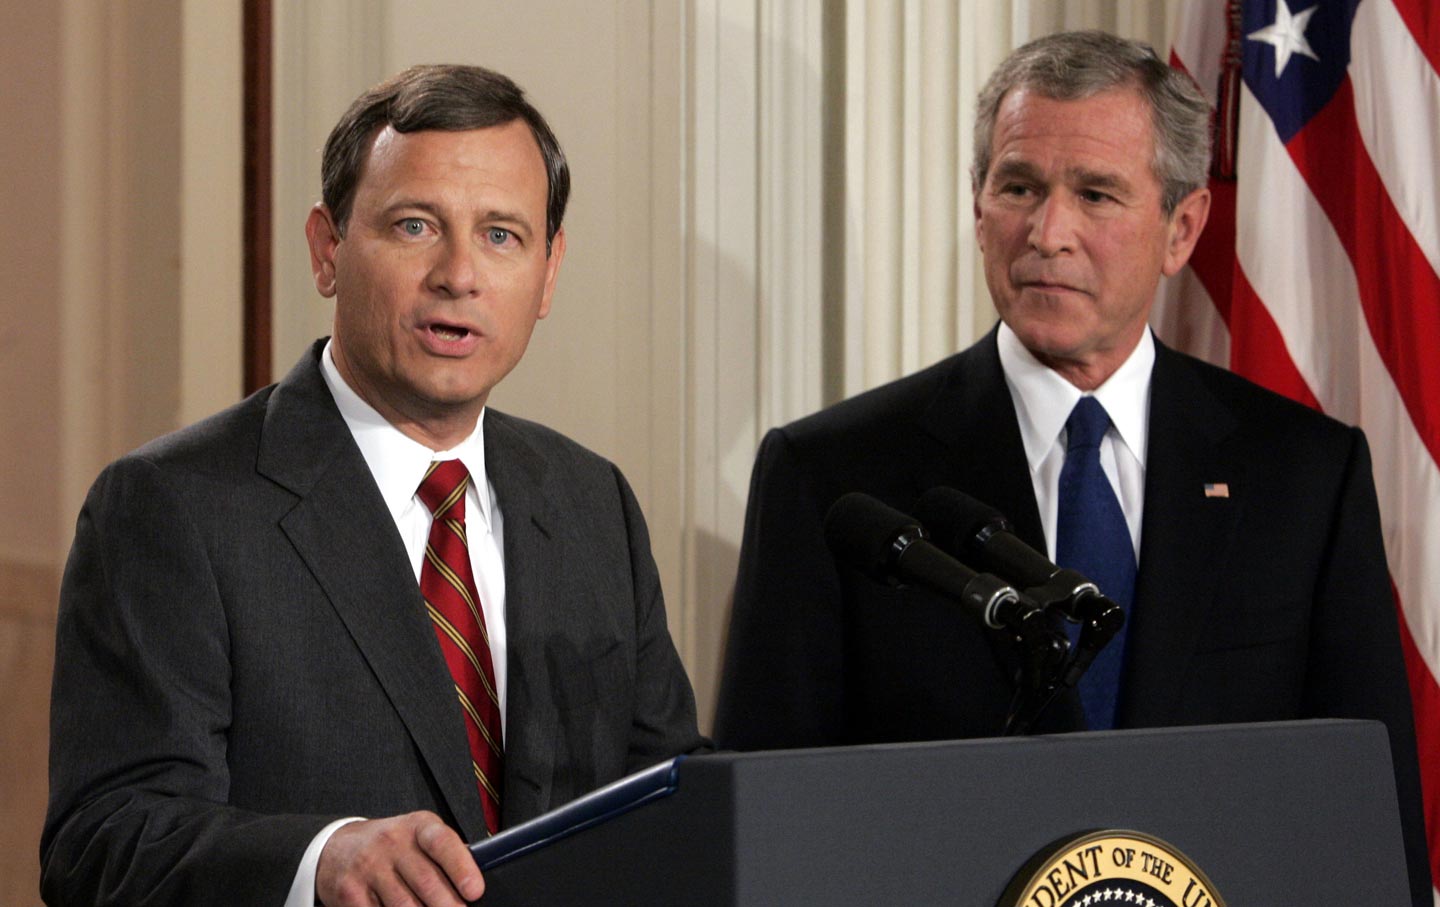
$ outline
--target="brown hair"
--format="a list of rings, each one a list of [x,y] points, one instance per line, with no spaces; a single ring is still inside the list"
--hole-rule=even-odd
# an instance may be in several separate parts
[[[546,247],[548,255],[552,241],[561,224],[569,195],[569,172],[564,153],[544,117],[526,99],[523,91],[508,77],[483,67],[459,65],[422,65],[409,68],[360,95],[339,119],[325,143],[322,160],[322,197],[343,236],[354,196],[375,133],[387,125],[400,134],[427,130],[462,131],[499,126],[521,118],[528,125],[540,149],[547,173]]]

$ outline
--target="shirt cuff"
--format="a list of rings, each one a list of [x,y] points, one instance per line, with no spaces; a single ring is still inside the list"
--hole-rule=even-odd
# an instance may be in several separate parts
[[[320,854],[330,838],[339,828],[352,822],[363,821],[359,816],[337,820],[324,827],[312,840],[303,855],[283,907],[314,907],[318,902],[315,889],[315,878]]]

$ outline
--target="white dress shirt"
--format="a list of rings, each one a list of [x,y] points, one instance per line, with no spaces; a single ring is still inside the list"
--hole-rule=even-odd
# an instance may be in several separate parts
[[[1066,451],[1065,421],[1084,393],[1038,360],[1003,322],[998,331],[998,350],[1003,373],[1014,404],[1050,559],[1055,560],[1058,517],[1058,483]],[[1147,329],[1130,355],[1111,377],[1093,392],[1113,422],[1100,445],[1101,466],[1114,489],[1125,517],[1138,562],[1142,518],[1151,374],[1155,358],[1154,340]]]
[[[432,516],[416,493],[431,461],[460,458],[472,477],[466,493],[466,524],[468,549],[490,643],[503,735],[506,724],[507,680],[506,631],[504,619],[505,583],[503,556],[503,521],[495,491],[486,471],[483,438],[484,410],[470,436],[448,451],[433,451],[403,434],[351,389],[339,372],[332,355],[331,342],[326,343],[321,359],[322,375],[373,476],[407,550],[418,587]],[[321,851],[335,830],[358,817],[330,823],[311,841],[302,859],[283,907],[312,907],[315,903],[315,876]]]

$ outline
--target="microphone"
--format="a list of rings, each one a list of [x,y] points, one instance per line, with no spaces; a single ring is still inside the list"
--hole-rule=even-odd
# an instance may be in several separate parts
[[[921,496],[915,508],[925,525],[935,529],[937,542],[942,549],[974,561],[1021,586],[1025,594],[1043,609],[1056,604],[1069,620],[1081,624],[1078,643],[1063,681],[1066,686],[1074,686],[1099,653],[1119,631],[1127,618],[1121,606],[1103,595],[1094,583],[1076,571],[1058,567],[1019,538],[1000,512],[960,491],[943,486],[930,489]]]
[[[1064,602],[1067,613],[1074,613],[1074,605],[1085,599],[1103,595],[1094,583],[1076,571],[1059,567],[1019,538],[1008,521],[999,511],[960,491],[943,486],[930,489],[919,498],[915,508],[918,519],[930,529],[938,546],[953,555],[978,564],[1013,583],[1044,604]]]
[[[974,617],[994,629],[1020,630],[1021,625],[1043,616],[1043,612],[1025,599],[1013,588],[991,574],[978,574],[926,540],[926,533],[918,521],[864,493],[854,492],[842,496],[829,508],[824,525],[826,541],[837,560],[852,565],[879,582],[910,583],[930,589],[960,603]]]

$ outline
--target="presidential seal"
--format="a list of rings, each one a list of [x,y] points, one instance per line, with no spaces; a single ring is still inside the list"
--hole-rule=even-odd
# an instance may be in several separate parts
[[[1058,841],[1037,854],[1016,875],[999,902],[999,907],[1190,907],[1224,907],[1224,902],[1203,872],[1185,855],[1157,837],[1134,831],[1111,829],[1089,832]]]

